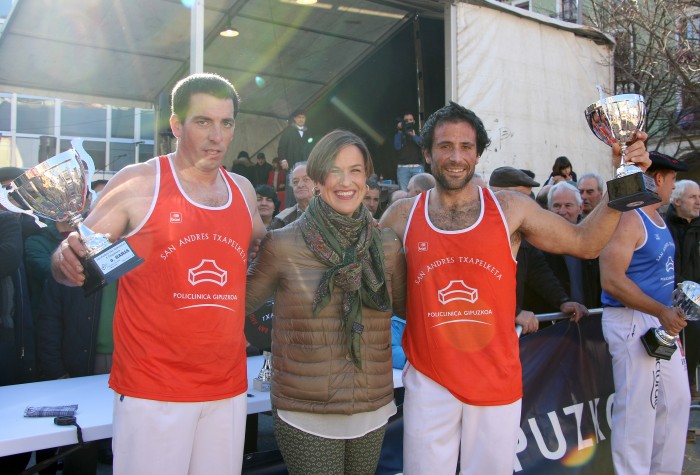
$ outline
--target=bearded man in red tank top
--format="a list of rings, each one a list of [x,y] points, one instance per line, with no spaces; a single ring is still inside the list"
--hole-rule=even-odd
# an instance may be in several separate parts
[[[225,78],[212,74],[196,74],[179,81],[173,90],[170,124],[177,141],[177,152],[124,168],[110,180],[95,208],[84,223],[95,232],[109,234],[113,240],[123,237],[145,262],[120,278],[114,321],[114,354],[109,386],[115,391],[113,432],[114,474],[241,473],[245,425],[247,378],[244,334],[245,278],[249,244],[266,232],[257,210],[255,192],[247,178],[228,173],[220,166],[233,136],[239,100],[235,89]],[[81,285],[85,280],[78,256],[84,255],[84,248],[75,232],[61,243],[52,260],[52,270],[58,281],[70,285]]]
[[[403,343],[408,362],[404,370],[404,474],[441,473],[454,475],[459,458],[462,474],[512,474],[521,411],[522,379],[514,321],[516,256],[521,240],[526,239],[541,250],[587,258],[595,257],[611,237],[622,213],[601,205],[581,224],[575,225],[539,207],[535,201],[520,193],[506,190],[493,193],[470,182],[479,160],[490,141],[482,121],[470,110],[452,102],[430,116],[422,131],[424,156],[436,180],[436,187],[413,198],[399,200],[385,212],[379,224],[391,228],[403,239],[407,265],[407,309],[393,309],[396,314],[407,315]],[[635,142],[628,147],[625,157],[645,169],[650,163],[644,144],[647,134],[639,133]],[[613,161],[620,161],[620,147],[614,146]]]

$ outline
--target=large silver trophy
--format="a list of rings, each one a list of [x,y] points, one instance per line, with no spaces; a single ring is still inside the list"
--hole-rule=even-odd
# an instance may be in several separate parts
[[[653,178],[643,173],[641,169],[633,163],[625,161],[625,152],[627,145],[634,137],[636,132],[644,130],[646,118],[646,107],[644,97],[634,94],[628,94],[605,97],[601,95],[601,99],[588,107],[585,113],[586,119],[590,128],[599,139],[610,146],[619,141],[622,149],[622,163],[616,171],[616,178],[607,182],[609,197],[609,206],[620,211],[624,211],[649,205],[660,201]]]
[[[122,239],[112,244],[105,235],[94,233],[82,223],[83,219],[82,212],[87,202],[88,195],[92,194],[90,184],[94,171],[94,162],[84,149],[81,140],[72,140],[73,148],[49,159],[30,169],[14,180],[6,187],[0,189],[0,202],[7,210],[32,216],[40,227],[47,226],[39,220],[38,216],[55,221],[66,222],[78,232],[86,248],[86,255],[82,260],[86,278],[83,288],[86,296],[104,287],[143,262],[133,251],[128,243]],[[17,202],[19,207],[11,201],[10,196]]]
[[[700,320],[700,284],[690,281],[685,281],[678,284],[672,295],[673,307],[681,309],[686,320],[691,321],[695,321]],[[666,360],[670,360],[677,347],[676,341],[679,337],[670,335],[661,327],[651,329],[642,337],[642,341],[647,352],[650,356]]]

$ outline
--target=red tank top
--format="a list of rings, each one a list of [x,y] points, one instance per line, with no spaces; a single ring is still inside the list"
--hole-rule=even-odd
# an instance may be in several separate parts
[[[403,344],[407,358],[416,369],[449,390],[459,401],[474,405],[507,405],[522,397],[522,382],[517,335],[515,331],[516,263],[512,256],[508,229],[499,205],[490,191],[480,189],[481,214],[472,227],[457,231],[444,231],[436,228],[429,220],[427,207],[430,192],[421,194],[411,211],[404,240],[407,263],[407,324],[403,339]]]
[[[118,296],[114,319],[114,351],[110,387],[120,394],[154,400],[184,402],[217,400],[236,396],[247,390],[245,342],[243,330],[245,311],[245,276],[247,264],[247,252],[252,230],[252,219],[242,192],[226,172],[221,171],[229,191],[229,201],[221,207],[207,207],[191,201],[180,188],[168,157],[162,155],[158,160],[155,196],[150,210],[143,223],[128,236],[127,240],[137,254],[144,259],[144,263],[120,278]]]

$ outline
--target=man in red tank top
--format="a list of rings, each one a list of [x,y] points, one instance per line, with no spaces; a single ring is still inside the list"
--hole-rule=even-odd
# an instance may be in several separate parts
[[[454,473],[459,459],[462,474],[512,474],[520,417],[522,391],[518,344],[514,326],[515,302],[515,258],[522,238],[546,251],[583,257],[595,257],[610,238],[622,213],[601,205],[581,224],[575,225],[539,207],[535,201],[520,193],[512,191],[491,192],[475,185],[471,180],[480,157],[490,142],[481,120],[472,111],[452,102],[430,116],[423,129],[423,154],[436,180],[436,188],[415,197],[398,201],[383,214],[380,225],[392,228],[403,239],[407,265],[407,309],[394,309],[396,314],[405,315],[407,322],[403,342],[408,362],[404,370],[404,474]],[[627,148],[626,158],[646,168],[650,162],[643,143],[647,134],[639,133],[636,142]],[[617,145],[613,150],[616,162],[621,156]]]
[[[264,235],[265,229],[257,210],[255,193],[248,179],[227,172],[220,166],[232,140],[239,99],[234,87],[225,79],[213,74],[196,74],[179,81],[173,90],[170,124],[177,141],[177,152],[124,168],[111,179],[85,224],[96,232],[108,234],[114,239],[124,237],[145,263],[121,277],[114,323],[115,350],[110,386],[115,391],[113,432],[114,474],[134,474],[241,473],[245,425],[247,378],[243,329],[247,256],[249,244]],[[85,250],[76,233],[72,233],[59,247],[52,259],[52,270],[57,280],[67,285],[80,285],[85,281],[79,259]]]

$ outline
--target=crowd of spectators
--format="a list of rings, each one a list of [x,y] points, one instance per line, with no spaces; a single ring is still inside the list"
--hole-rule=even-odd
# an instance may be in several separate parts
[[[397,260],[404,235],[395,238],[376,230],[380,221],[393,224],[398,210],[413,211],[415,205],[442,194],[451,178],[423,171],[423,158],[415,159],[415,149],[432,146],[417,131],[412,114],[406,114],[398,124],[395,145],[402,157],[398,170],[400,189],[387,188],[376,178],[366,145],[353,133],[336,131],[323,137],[315,149],[302,112],[295,112],[281,137],[277,156],[269,163],[264,153],[257,152],[254,164],[246,150],[239,153],[230,171],[252,183],[256,199],[255,210],[268,231],[280,230],[262,242],[248,276],[248,311],[271,298],[282,299],[294,312],[287,326],[278,326],[273,353],[294,350],[293,342],[310,332],[320,335],[312,344],[322,344],[328,321],[335,321],[337,310],[353,323],[345,334],[350,359],[336,374],[373,365],[388,347],[380,350],[368,345],[360,352],[359,334],[390,340],[394,368],[403,368],[407,361],[402,342],[406,322],[403,304],[391,310],[390,301],[405,298],[394,286],[405,276]],[[41,229],[29,220],[0,209],[0,385],[110,373],[114,348],[113,326],[119,286],[115,282],[87,298],[79,287],[66,286],[51,273],[52,256],[72,230],[68,224],[47,220]],[[371,385],[361,388],[364,393],[327,402],[305,394],[306,386],[294,379],[314,364],[300,360],[279,370],[273,400],[277,437],[287,462],[300,473],[319,467],[310,455],[321,451],[333,459],[335,449],[319,443],[319,438],[357,440],[360,445],[347,444],[354,464],[375,466],[383,431],[378,429],[395,410],[387,381],[381,381],[381,398],[373,399]],[[512,322],[525,334],[536,332],[542,325],[535,315],[560,311],[577,321],[602,305],[600,260],[561,253],[537,232],[532,232],[532,243],[524,232],[518,248]],[[578,179],[569,158],[558,157],[541,187],[533,172],[504,165],[491,171],[488,184],[476,173],[472,179],[482,200],[498,191],[526,208],[535,202],[573,227],[591,219],[604,204],[604,179],[595,173],[584,173]],[[692,180],[680,180],[674,185],[659,182],[669,190],[669,205],[664,218],[675,245],[674,263],[675,281],[700,281],[700,187]],[[97,460],[110,461],[109,448],[97,445],[63,458],[63,473],[94,473]],[[692,397],[698,397],[696,369],[700,355],[700,323],[692,322],[685,329],[687,376]],[[329,429],[336,408],[352,402],[353,424],[340,429]],[[30,453],[0,458],[1,473],[14,473],[26,466]],[[311,294],[290,284],[301,268],[320,285]],[[0,171],[3,186],[24,172],[7,166]],[[334,188],[348,175],[353,197],[346,198]],[[655,164],[665,170],[683,170],[669,165],[671,158],[656,153]],[[345,284],[343,305],[333,295],[332,279]],[[300,327],[301,314],[320,313],[320,319]],[[37,453],[37,461],[55,456],[57,448]],[[329,375],[313,372],[324,389]],[[378,261],[379,253],[391,253],[391,262]],[[381,327],[376,322],[391,316],[391,326]],[[359,278],[353,259],[357,258],[364,277]],[[418,386],[422,375],[414,370]],[[372,300],[357,300],[360,294]]]

